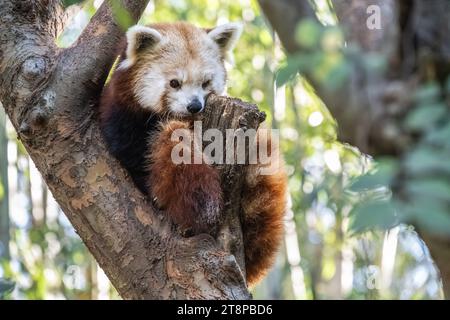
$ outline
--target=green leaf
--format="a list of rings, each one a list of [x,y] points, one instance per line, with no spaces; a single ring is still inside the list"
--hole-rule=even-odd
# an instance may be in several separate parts
[[[398,163],[395,159],[386,158],[379,161],[374,168],[367,173],[355,179],[355,180],[351,185],[349,189],[356,192],[361,191],[368,190],[380,187],[389,187],[398,170]]]
[[[0,297],[2,297],[6,294],[10,292],[14,289],[15,285],[15,283],[6,279],[2,278],[0,278]]]
[[[311,71],[313,76],[318,82],[323,84],[330,90],[336,90],[347,80],[348,76],[351,71],[351,67],[349,63],[345,60],[343,55],[339,51],[334,53],[324,54],[316,54],[313,61],[308,66],[309,70]]]
[[[114,18],[118,25],[124,30],[126,30],[133,25],[133,20],[129,12],[123,6],[122,1],[118,0],[107,0],[110,2]]]
[[[296,77],[298,73],[298,68],[292,65],[284,65],[286,66],[280,68],[277,72],[275,78],[276,76],[276,83],[278,87],[282,86]]]
[[[321,38],[321,46],[324,51],[329,52],[333,52],[340,51],[342,48],[344,44],[344,37],[342,32],[340,28],[336,27],[328,27],[324,29],[323,34]]]
[[[441,235],[450,235],[450,214],[448,210],[440,209],[441,210],[430,208],[422,208],[427,210],[420,213],[422,214],[416,215],[416,219],[418,226],[428,230],[430,232]]]
[[[427,146],[420,145],[416,149],[409,153],[406,157],[405,166],[410,176],[414,176],[418,174],[433,172],[437,172],[441,173],[450,174],[450,161],[447,160],[450,159],[450,152],[445,150],[441,150]]]
[[[440,88],[439,84],[432,82],[427,84],[420,87],[416,92],[414,96],[415,99],[418,104],[427,104],[438,101],[439,100],[440,92]]]
[[[421,105],[417,107],[411,112],[408,115],[405,121],[405,125],[407,129],[415,131],[419,131],[428,129],[434,126],[436,122],[443,118],[447,113],[447,107],[443,104],[433,104],[431,105]]]
[[[430,178],[425,179],[415,179],[406,181],[405,185],[406,185],[405,189],[408,194],[408,197],[413,199],[421,196],[425,196],[431,199],[436,199],[439,201],[450,201],[450,184],[447,180],[436,178],[437,179]]]
[[[447,95],[450,95],[450,76],[448,76],[445,86],[445,88]]]
[[[450,123],[447,123],[445,126],[429,131],[425,137],[425,142],[436,144],[445,145],[450,145]]]
[[[323,27],[312,19],[305,19],[298,24],[296,30],[295,36],[298,44],[303,47],[307,49],[311,49],[317,47]]]
[[[351,213],[350,230],[356,233],[374,229],[380,229],[384,230],[389,229],[393,227],[399,223],[399,220],[396,214],[393,206],[391,202],[387,200],[379,200],[377,201],[371,201],[363,203],[355,207],[355,208]]]
[[[397,207],[399,211],[401,211],[405,221],[417,225],[421,229],[425,229],[429,232],[441,235],[450,235],[450,213],[448,204],[446,202],[437,200],[426,196],[417,196],[412,199],[410,203],[399,203]]]
[[[350,65],[344,61],[330,71],[327,78],[325,80],[324,86],[325,85],[327,89],[332,91],[337,90],[346,82],[349,77],[351,70]]]
[[[304,69],[309,63],[309,55],[300,55],[288,56],[286,63],[277,71],[276,76],[276,82],[277,86],[281,86],[285,84],[295,78],[300,70]]]

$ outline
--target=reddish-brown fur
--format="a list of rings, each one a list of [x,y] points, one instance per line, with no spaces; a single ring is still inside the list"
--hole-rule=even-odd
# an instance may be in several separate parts
[[[156,197],[158,205],[165,210],[175,223],[181,227],[184,231],[188,230],[195,234],[204,233],[213,233],[215,228],[217,228],[222,207],[222,193],[219,174],[217,170],[206,164],[174,164],[171,158],[172,149],[179,141],[171,141],[172,132],[177,129],[190,129],[189,122],[173,120],[163,124],[161,130],[152,141],[152,150],[150,156],[150,169],[149,184],[152,196]]]
[[[252,285],[259,281],[267,272],[270,267],[273,263],[282,240],[283,232],[283,219],[285,211],[286,201],[286,174],[281,170],[273,175],[260,175],[256,180],[256,185],[247,185],[243,193],[243,205],[244,215],[243,232],[245,248],[247,282]]]
[[[163,125],[163,129],[153,141],[155,146],[151,154],[151,171],[150,180],[153,184],[152,195],[158,198],[158,202],[176,223],[184,229],[190,229],[196,234],[203,232],[211,233],[217,226],[221,205],[221,195],[220,178],[217,170],[207,164],[185,164],[175,165],[171,160],[171,153],[174,146],[178,143],[170,140],[173,130],[178,129],[190,129],[189,123],[181,121],[171,121]],[[247,281],[249,285],[254,285],[265,275],[274,261],[278,249],[282,241],[283,231],[283,219],[286,208],[287,178],[282,161],[279,157],[278,148],[272,160],[277,169],[270,175],[260,175],[259,171],[263,166],[250,164],[245,185],[242,192],[243,228],[245,251]],[[258,143],[267,143],[269,151],[272,143],[269,136],[269,141],[258,139]]]
[[[249,285],[253,285],[259,281],[265,276],[275,259],[283,237],[284,215],[286,210],[287,198],[287,176],[285,171],[284,164],[278,145],[273,141],[271,135],[262,135],[258,130],[257,141],[258,145],[266,144],[268,153],[271,158],[269,163],[264,165],[260,164],[250,165],[247,172],[246,182],[243,192],[242,206],[244,219],[243,220],[243,233],[245,248],[246,269],[247,281]],[[266,169],[270,167],[274,169],[269,174],[265,175],[261,174],[261,169]],[[258,146],[257,150],[261,150]]]
[[[171,158],[172,149],[179,141],[171,141],[172,132],[176,129],[191,129],[192,123],[187,120],[177,120],[167,110],[168,101],[167,94],[171,88],[167,86],[154,109],[143,108],[139,103],[135,90],[145,74],[146,67],[157,59],[159,64],[165,71],[182,67],[186,64],[201,63],[198,59],[205,52],[197,52],[200,42],[206,31],[185,23],[152,25],[166,37],[175,37],[174,44],[169,42],[165,48],[174,52],[162,52],[154,51],[141,53],[134,63],[127,68],[116,70],[104,92],[100,106],[100,117],[102,130],[111,151],[127,169],[140,189],[149,196],[156,198],[157,203],[181,230],[183,234],[215,233],[220,224],[220,214],[223,206],[221,182],[218,170],[208,164],[174,164]],[[252,286],[263,277],[272,264],[282,240],[283,228],[283,220],[286,204],[286,175],[280,158],[277,153],[272,160],[278,167],[272,175],[261,175],[259,171],[263,166],[253,164],[249,167],[243,192],[242,210],[247,282]],[[209,48],[209,54],[220,51]],[[257,143],[267,143],[260,137]],[[163,61],[159,58],[166,56],[170,57]],[[180,43],[180,39],[186,39],[185,43]],[[218,70],[224,70],[222,64]],[[174,45],[177,50],[171,50]],[[222,56],[219,63],[223,62]]]

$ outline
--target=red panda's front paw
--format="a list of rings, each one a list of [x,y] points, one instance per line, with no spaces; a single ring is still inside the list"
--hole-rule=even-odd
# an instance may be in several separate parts
[[[192,134],[191,130],[190,129],[190,123],[186,121],[176,120],[171,120],[161,125],[161,129],[158,135],[156,143],[159,141],[160,142],[173,142],[170,144],[174,145],[178,143],[178,141],[176,141],[172,140],[172,135],[178,130],[186,130],[186,134]]]
[[[168,164],[164,173],[160,171],[153,174],[155,183],[152,189],[152,194],[156,199],[157,204],[165,211],[175,224],[179,226],[183,233],[189,235],[203,233],[207,233],[214,234],[218,226],[222,207],[222,199],[220,182],[218,172],[213,168],[205,164],[179,165],[170,165]],[[156,179],[157,174],[161,179]]]
[[[172,133],[178,129],[188,130],[183,134],[192,135],[188,122],[176,121],[170,121],[162,126],[161,130],[153,141],[152,149],[149,166],[150,172],[149,183],[151,196],[156,198],[156,202],[186,234],[214,233],[218,224],[222,207],[222,195],[219,172],[213,167],[203,162],[199,164],[189,164],[172,159],[173,148],[180,142],[172,139]]]

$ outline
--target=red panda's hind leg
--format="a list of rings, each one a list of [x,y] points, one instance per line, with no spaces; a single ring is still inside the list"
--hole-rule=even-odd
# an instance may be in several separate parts
[[[192,138],[192,132],[188,122],[178,121],[173,120],[163,125],[161,129],[151,140],[150,171],[149,183],[151,196],[155,198],[157,203],[184,232],[189,234],[214,233],[218,225],[222,204],[220,177],[216,169],[204,163],[200,164],[176,164],[172,158],[172,150],[180,141],[171,141],[172,133],[177,129],[184,129]]]

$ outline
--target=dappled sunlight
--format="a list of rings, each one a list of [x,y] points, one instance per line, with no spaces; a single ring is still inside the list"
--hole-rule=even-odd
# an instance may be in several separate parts
[[[297,27],[295,37],[307,53],[288,55],[278,37],[269,26],[255,0],[228,1],[224,0],[150,0],[139,23],[146,24],[157,22],[185,20],[206,28],[231,21],[243,21],[244,30],[232,57],[225,65],[229,73],[227,95],[257,104],[267,115],[265,126],[280,130],[281,146],[289,179],[289,206],[285,218],[284,245],[270,274],[251,292],[257,299],[441,299],[443,295],[441,279],[428,250],[411,223],[417,223],[426,230],[448,232],[450,221],[447,215],[449,186],[436,180],[436,168],[449,172],[444,145],[448,143],[449,127],[440,126],[447,112],[444,95],[432,84],[420,88],[413,96],[418,102],[410,108],[415,110],[403,123],[401,129],[392,128],[391,135],[397,137],[409,132],[415,133],[403,141],[406,145],[424,133],[423,140],[396,159],[392,156],[372,157],[345,143],[338,141],[341,136],[337,122],[315,88],[319,83],[324,92],[340,92],[349,101],[358,95],[354,92],[340,91],[350,75],[361,69],[371,75],[378,74],[386,61],[375,55],[361,57],[360,49],[345,44],[343,31],[337,27],[337,18],[328,0],[314,0],[316,15],[322,24],[304,19]],[[6,123],[7,143],[0,142],[0,152],[7,152],[7,163],[0,164],[6,167],[8,187],[4,197],[9,202],[9,211],[0,213],[6,217],[9,232],[6,244],[0,242],[0,277],[15,282],[15,289],[5,298],[12,299],[119,299],[118,294],[79,237],[57,203],[17,136],[12,124]],[[59,48],[67,48],[74,44],[104,0],[87,0],[56,42]],[[398,102],[389,96],[392,106],[388,113],[400,112]],[[361,134],[360,140],[380,138]],[[429,69],[426,76],[437,73],[435,69]],[[378,106],[366,105],[368,111]],[[351,123],[360,130],[361,123]]]

